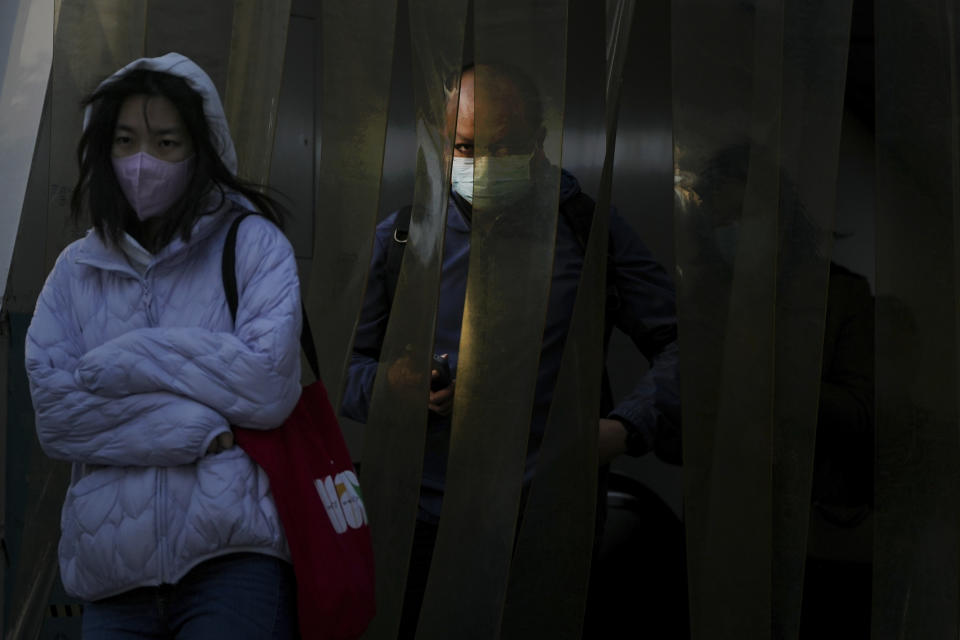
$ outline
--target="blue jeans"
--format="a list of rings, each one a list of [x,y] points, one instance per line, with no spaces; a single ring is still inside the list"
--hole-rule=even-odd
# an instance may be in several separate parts
[[[298,637],[297,625],[295,580],[292,568],[287,562],[266,555],[245,553],[227,555],[201,563],[176,584],[140,588],[88,604],[84,607],[82,633],[83,640],[127,640],[144,638],[170,640],[243,640],[294,639]]]

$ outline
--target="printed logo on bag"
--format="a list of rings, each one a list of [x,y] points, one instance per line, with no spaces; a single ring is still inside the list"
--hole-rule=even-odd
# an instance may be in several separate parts
[[[367,515],[361,498],[359,482],[353,471],[346,470],[333,476],[315,479],[315,487],[323,503],[332,525],[336,533],[344,533],[350,528],[357,529],[367,523]]]

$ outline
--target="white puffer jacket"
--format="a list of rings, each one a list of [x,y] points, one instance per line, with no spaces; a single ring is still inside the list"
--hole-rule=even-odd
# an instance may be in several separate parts
[[[275,225],[255,215],[239,227],[236,252],[239,307],[234,327],[224,296],[221,274],[222,247],[229,224],[243,209],[230,202],[219,212],[199,219],[188,243],[178,237],[155,256],[141,276],[118,247],[106,244],[92,231],[62,252],[41,293],[27,337],[26,360],[40,443],[49,456],[73,462],[73,475],[63,509],[59,554],[62,580],[69,594],[90,601],[141,586],[174,583],[199,562],[230,552],[249,551],[290,558],[265,473],[238,447],[213,455],[205,454],[212,440],[233,425],[267,429],[279,426],[293,408],[300,395],[299,336],[301,321],[297,268],[291,245]],[[224,160],[232,171],[237,165],[219,99],[207,75],[184,56],[170,54],[129,65],[177,73],[203,94],[208,119],[224,143]]]

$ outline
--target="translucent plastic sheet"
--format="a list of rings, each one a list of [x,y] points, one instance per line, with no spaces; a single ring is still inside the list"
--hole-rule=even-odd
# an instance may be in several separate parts
[[[467,5],[467,0],[437,0],[409,3],[418,148],[416,179],[408,240],[382,348],[364,435],[362,486],[374,542],[377,577],[377,615],[364,637],[391,639],[397,637],[420,491],[428,410],[427,404],[445,231]]]
[[[679,198],[676,213],[678,292],[681,353],[685,497],[692,633],[694,638],[766,638],[771,634],[771,512],[775,286],[779,184],[778,157],[780,115],[783,15],[783,2],[743,2],[720,5],[706,0],[680,0],[672,6],[674,125]]]
[[[604,158],[605,144],[604,118],[606,62],[606,11],[594,0],[570,0],[568,7],[568,23],[577,25],[578,37],[568,38],[567,45],[563,140],[562,155],[563,167],[577,177],[581,187],[588,194],[598,195]]]
[[[6,515],[7,505],[7,464],[6,460],[8,423],[7,398],[0,405],[0,442],[4,442],[3,453],[0,457],[0,540],[3,544],[2,549],[9,553],[9,545],[7,539],[7,519]],[[10,339],[9,313],[0,312],[0,389],[7,394],[8,386],[8,366]],[[6,584],[7,580],[6,574],[9,569],[9,563],[4,563],[0,568],[0,629],[5,629]]]
[[[53,52],[53,0],[30,1],[18,0],[4,6],[0,11],[0,32],[6,40],[0,40],[0,111],[3,115],[0,125],[0,145],[3,149],[0,159],[0,223],[0,312],[4,311],[4,296],[34,151],[49,78]],[[3,46],[8,47],[4,55]]]
[[[6,622],[5,638],[16,640],[37,638],[48,610],[48,599],[58,572],[58,560],[57,553],[60,528],[60,510],[67,487],[70,469],[69,464],[49,460],[36,444],[29,449],[29,471],[25,479],[28,494],[21,538],[20,552],[16,560],[17,566],[9,599],[9,618]]]
[[[79,104],[103,79],[130,61],[143,55],[147,0],[62,0],[55,40],[52,79],[52,134],[50,161],[50,199],[47,217],[48,225],[46,260],[48,271],[62,249],[81,232],[69,223],[69,195],[77,179],[76,145],[81,132],[82,114]]]
[[[616,5],[606,71],[594,68],[598,81],[606,80],[606,156],[576,300],[539,459],[523,515],[513,562],[501,638],[521,638],[540,636],[554,638],[581,638],[594,537],[597,490],[597,431],[604,350],[603,346],[609,210],[620,86],[635,4],[629,0]],[[602,42],[602,32],[596,34],[596,43]],[[574,91],[581,92],[586,88],[580,84]]]
[[[960,102],[956,3],[880,3],[875,4],[877,84],[876,101],[877,203],[876,350],[877,442],[876,507],[872,638],[955,638],[958,627],[958,539],[960,535],[960,496],[957,479],[958,443],[958,244],[960,224],[960,159],[958,145]]]
[[[525,73],[536,85],[543,108],[545,134],[544,153],[551,166],[533,170],[530,181],[531,197],[523,207],[503,207],[503,200],[485,201],[492,184],[475,171],[470,258],[444,502],[434,556],[418,628],[418,638],[499,638],[533,403],[542,337],[552,271],[558,204],[567,3],[558,0],[524,4],[509,0],[475,0],[476,121],[475,158],[488,157],[499,135],[496,123],[504,109],[512,108],[493,75],[482,64],[503,60]]]
[[[145,56],[158,57],[172,51],[188,57],[198,64],[211,78],[222,100],[226,99],[227,79],[234,14],[234,0],[161,0],[147,3],[147,26]]]
[[[226,92],[224,103],[225,112],[237,150],[240,177],[258,184],[266,184],[269,178],[285,52],[291,0],[236,0],[233,13],[233,24]]]
[[[143,52],[145,2],[64,0],[61,5],[54,42],[51,78],[51,111],[50,196],[47,213],[46,260],[48,268],[74,233],[67,224],[69,192],[76,180],[76,146],[81,130],[82,116],[79,106],[80,100],[102,79]],[[60,508],[69,475],[69,465],[48,459],[34,446],[27,481],[27,505],[17,572],[9,599],[11,616],[7,623],[7,638],[36,637],[46,611],[48,593],[56,575],[56,556]]]
[[[350,2],[323,3],[322,24],[323,51],[321,125],[322,139],[320,181],[311,272],[305,299],[317,345],[321,376],[335,405],[339,408],[344,374],[365,287],[378,209],[378,198],[385,142],[397,0],[354,0]]]
[[[830,255],[832,247],[840,133],[852,4],[850,0],[786,0],[784,13],[783,98],[781,141],[781,184],[776,319],[773,503],[772,621],[774,638],[797,638],[799,627],[813,467],[814,439],[817,423]]]

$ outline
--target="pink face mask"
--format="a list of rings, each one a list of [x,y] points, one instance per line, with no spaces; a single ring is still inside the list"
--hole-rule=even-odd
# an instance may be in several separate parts
[[[179,162],[169,162],[158,159],[145,152],[140,152],[130,156],[112,158],[115,175],[123,193],[141,221],[164,213],[185,191],[192,177],[195,163],[195,155]]]

